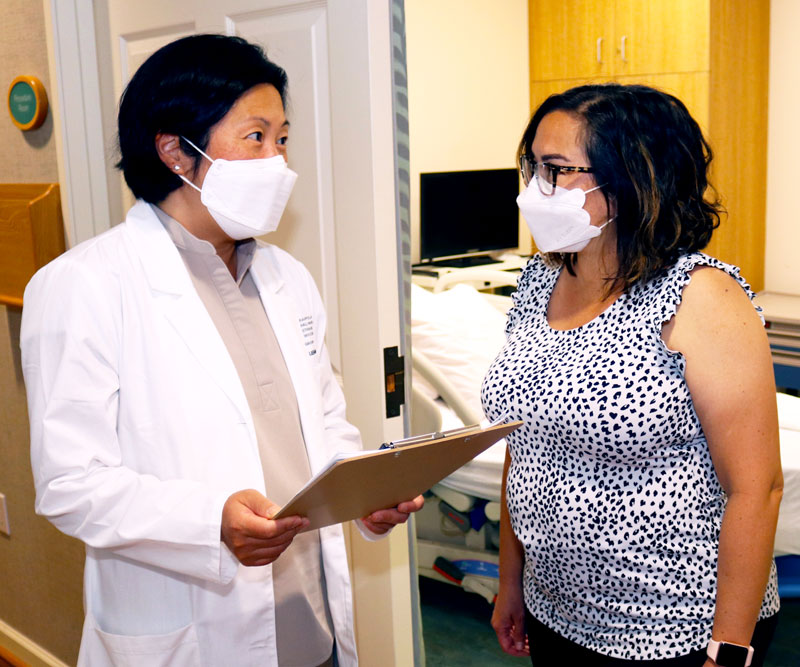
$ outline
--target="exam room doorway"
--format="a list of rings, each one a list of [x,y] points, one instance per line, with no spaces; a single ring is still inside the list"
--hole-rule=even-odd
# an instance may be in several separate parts
[[[397,198],[392,76],[395,16],[403,0],[184,0],[93,0],[44,0],[48,16],[52,79],[57,82],[57,139],[65,221],[71,246],[119,223],[133,200],[114,167],[115,116],[119,97],[132,73],[155,49],[182,36],[204,32],[236,34],[261,44],[289,75],[290,165],[300,176],[278,232],[266,239],[284,248],[306,264],[320,288],[328,315],[328,343],[333,363],[342,376],[350,420],[360,428],[366,446],[405,436],[404,417],[385,414],[383,349],[396,348],[403,354],[402,282],[398,248],[404,239],[397,231]],[[404,665],[421,664],[414,629],[416,581],[410,574],[408,532],[397,529],[388,540],[369,544],[357,537],[349,541],[357,639],[363,664]]]
[[[421,174],[436,174],[437,178],[459,180],[459,174],[507,170],[516,181],[516,147],[530,114],[529,77],[528,0],[487,3],[480,0],[404,0],[408,87],[410,248],[412,265],[431,258],[429,252],[422,253]],[[419,412],[430,412],[430,401],[419,397],[418,373],[422,356],[451,380],[456,400],[436,399],[442,423],[453,426],[452,413],[465,414],[468,410],[453,410],[455,402],[464,403],[476,420],[482,417],[481,403],[475,401],[485,370],[504,342],[505,315],[492,309],[488,294],[467,291],[474,285],[462,284],[441,293],[433,293],[436,268],[416,266],[411,293],[411,355],[414,365],[412,411],[415,431],[425,429]],[[453,664],[474,665],[508,664],[516,660],[502,653],[489,623],[493,605],[485,597],[453,583],[443,583],[431,569],[440,556],[452,562],[467,560],[486,562],[497,557],[497,550],[485,547],[486,527],[464,533],[449,520],[437,497],[431,497],[416,522],[419,528],[418,570],[428,576],[420,578],[422,629],[428,667]],[[440,239],[449,241],[447,255],[464,253],[467,224],[462,218],[440,228]],[[530,233],[516,213],[515,193],[509,196],[517,223],[518,255],[531,253]],[[475,509],[480,522],[480,509],[463,494],[456,499],[462,515]],[[467,197],[452,198],[442,214],[453,216]],[[445,383],[431,384],[423,389],[429,400]],[[495,246],[491,239],[481,239],[475,246]],[[434,209],[426,207],[426,224],[437,223],[427,213]],[[498,469],[492,486],[498,486],[501,474]],[[499,264],[484,267],[496,271]],[[459,524],[469,529],[472,522]]]

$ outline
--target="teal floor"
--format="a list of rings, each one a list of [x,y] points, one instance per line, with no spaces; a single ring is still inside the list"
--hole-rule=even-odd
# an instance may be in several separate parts
[[[510,657],[501,651],[489,623],[493,608],[482,598],[447,584],[420,577],[420,592],[426,660],[427,667],[490,667],[498,665],[530,665],[528,659]],[[800,599],[788,599],[783,601],[778,628],[765,663],[765,667],[800,667]]]
[[[507,655],[500,648],[490,624],[492,608],[484,598],[451,585],[420,576],[420,594],[426,662],[426,667],[488,667],[496,665],[530,665],[529,661]]]

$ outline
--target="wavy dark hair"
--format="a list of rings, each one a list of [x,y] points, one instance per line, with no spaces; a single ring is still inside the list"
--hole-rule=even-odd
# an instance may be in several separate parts
[[[532,158],[532,143],[541,120],[550,112],[561,111],[576,115],[583,121],[585,151],[609,207],[616,215],[618,272],[609,278],[609,293],[618,290],[626,291],[637,282],[646,282],[674,263],[680,255],[701,250],[707,245],[724,211],[707,175],[713,153],[697,123],[680,100],[669,94],[646,86],[609,83],[578,86],[547,98],[532,116],[519,145],[519,154]],[[578,254],[551,254],[546,259],[557,265],[564,264],[573,276]]]
[[[210,131],[228,112],[241,96],[256,85],[269,84],[275,86],[286,108],[287,76],[283,69],[268,59],[261,48],[239,37],[210,34],[201,34],[186,37],[167,44],[149,57],[134,74],[122,95],[118,115],[118,140],[121,159],[117,164],[134,195],[150,203],[159,203],[184,183],[160,161],[155,144],[156,135],[160,133],[173,134],[187,138],[203,150],[207,147]],[[188,144],[181,139],[181,149],[195,160],[195,168],[203,158]]]

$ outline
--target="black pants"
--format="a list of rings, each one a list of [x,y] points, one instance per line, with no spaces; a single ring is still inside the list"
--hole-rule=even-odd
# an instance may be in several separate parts
[[[564,638],[537,620],[526,609],[526,629],[529,641],[532,666],[537,667],[549,667],[553,665],[581,665],[581,667],[702,667],[706,659],[705,648],[676,658],[657,660],[629,660],[612,658],[590,650]],[[778,619],[778,613],[757,623],[751,643],[754,648],[752,667],[762,667],[767,650],[774,634]]]

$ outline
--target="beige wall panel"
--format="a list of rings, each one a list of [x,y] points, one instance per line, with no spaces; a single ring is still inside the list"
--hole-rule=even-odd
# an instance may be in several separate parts
[[[516,148],[529,116],[529,97],[527,0],[503,0],[501,12],[498,5],[479,0],[405,0],[409,111],[412,261],[419,261],[419,173],[426,172],[505,168],[516,168]],[[527,229],[522,221],[519,235],[523,243],[530,243]]]
[[[50,111],[42,127],[24,133],[12,124],[8,114],[7,101],[8,86],[17,75],[30,75],[42,80],[49,100],[56,94],[50,83],[44,24],[43,6],[41,2],[30,0],[3,0],[0,27],[0,90],[2,97],[0,131],[0,145],[4,151],[0,163],[0,182],[11,183],[58,182],[55,144],[53,140],[53,119]]]
[[[800,2],[796,0],[771,0],[771,19],[768,121],[769,133],[768,144],[766,224],[766,247],[765,288],[770,291],[800,295],[800,263],[797,257],[800,246],[800,225],[798,221],[797,185],[800,150],[800,129],[798,125],[798,111],[800,107],[800,78],[797,73],[800,60]]]
[[[80,543],[61,534],[45,520],[34,514],[34,494],[29,455],[29,440],[26,399],[21,371],[19,345],[20,309],[0,306],[0,493],[6,494],[11,536],[0,535],[0,620],[61,659],[72,664],[76,661],[82,621],[82,580],[83,548]],[[0,168],[0,183],[58,182],[52,108],[43,126],[36,130],[21,133],[10,121],[5,101],[9,84],[14,77],[21,74],[37,76],[43,83],[51,101],[56,92],[50,81],[46,42],[43,3],[32,0],[3,0],[0,27],[0,86],[3,96],[0,142],[3,152]],[[0,636],[0,645],[9,643]]]
[[[83,618],[82,601],[82,572],[84,549],[81,543],[60,533],[48,521],[34,514],[34,493],[30,463],[26,397],[23,383],[19,347],[20,309],[0,307],[0,453],[0,491],[6,495],[11,536],[0,535],[0,620],[66,662],[72,664],[76,661]]]

